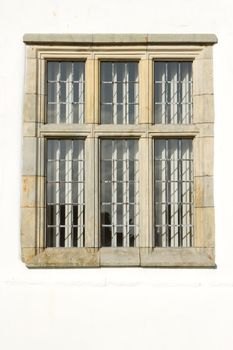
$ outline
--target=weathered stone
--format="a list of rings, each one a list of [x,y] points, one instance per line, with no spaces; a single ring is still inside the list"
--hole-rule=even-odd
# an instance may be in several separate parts
[[[42,253],[38,254],[33,258],[26,262],[29,267],[99,267],[99,254],[97,249],[89,248],[46,248]]]
[[[34,137],[24,137],[23,144],[23,164],[22,175],[37,175],[37,169],[36,165],[37,161],[36,157],[37,153],[36,144],[37,146],[37,139]]]
[[[195,208],[195,214],[194,218],[195,222],[194,221],[195,233],[194,238],[195,242],[195,246],[200,247],[214,247],[215,239],[214,235],[215,227],[214,212],[214,208],[212,207],[210,208]]]
[[[213,94],[213,73],[212,60],[210,59],[200,59],[198,60],[194,60],[193,65],[193,94],[194,96],[198,95],[209,94]]]
[[[26,63],[26,72],[25,89],[25,93],[28,94],[36,94],[37,92],[37,60],[35,59],[28,59]]]
[[[213,174],[213,157],[214,143],[214,139],[210,137],[206,137],[202,138],[196,138],[194,141],[194,153],[196,161],[195,162],[194,175],[197,176],[212,176]]]
[[[213,123],[214,121],[214,96],[215,95],[212,94],[208,95],[203,95],[193,96],[193,122],[196,123],[206,123],[208,122]]]
[[[194,267],[215,267],[214,248],[153,248],[155,249],[149,248],[140,248],[140,254],[141,266],[148,267]]]
[[[27,122],[35,122],[36,120],[36,95],[34,94],[25,94],[24,97],[24,113],[23,111],[24,117],[24,121]]]
[[[139,249],[137,248],[123,248],[119,247],[115,248],[106,247],[106,248],[102,247],[99,252],[100,254],[100,265],[103,266],[139,266],[140,264],[139,253]]]
[[[194,199],[195,207],[213,207],[214,205],[213,192],[213,177],[211,176],[202,176],[200,177],[195,177],[194,186],[194,193],[195,201]]]

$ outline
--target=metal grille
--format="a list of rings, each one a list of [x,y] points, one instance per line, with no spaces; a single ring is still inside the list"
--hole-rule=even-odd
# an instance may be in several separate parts
[[[47,123],[83,123],[84,119],[85,79],[85,62],[57,62],[53,61],[48,63],[47,67],[48,71],[47,94]]]
[[[155,103],[154,114],[155,123],[162,124],[188,124],[192,122],[192,62],[155,62],[154,67],[154,99]]]
[[[101,123],[106,124],[134,124],[138,123],[138,62],[102,62],[101,65]]]
[[[84,197],[84,140],[47,140],[47,204],[46,208],[47,212],[46,219],[47,228],[46,243],[47,247],[84,247],[84,241],[85,220],[84,212],[85,208]]]
[[[102,140],[101,143],[101,245],[116,247],[120,246],[127,247],[132,247],[137,245],[138,237],[139,213],[139,202],[138,152],[138,140],[124,140]]]
[[[154,168],[155,186],[154,196],[155,202],[155,245],[163,247],[189,247],[193,245],[193,169],[192,146],[192,140],[188,139],[160,139],[155,141],[155,164]]]

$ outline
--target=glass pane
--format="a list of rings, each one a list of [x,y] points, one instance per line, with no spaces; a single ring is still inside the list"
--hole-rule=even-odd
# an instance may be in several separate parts
[[[167,80],[170,81],[175,80],[173,81],[178,81],[179,79],[178,75],[179,73],[179,66],[177,62],[171,62],[167,63]]]
[[[48,62],[48,74],[47,97],[48,102],[47,113],[47,123],[82,123],[84,119],[84,110],[85,90],[84,86],[85,82],[85,62]]]
[[[138,192],[137,188],[138,184],[137,160],[138,144],[138,140],[128,140],[121,139],[117,140],[101,140],[101,205],[102,209],[101,222],[102,228],[105,229],[105,226],[111,224],[112,230],[109,234],[110,243],[108,240],[108,245],[115,247],[119,246],[130,247],[130,239],[129,234],[130,230],[129,225],[137,225],[138,209],[135,204],[138,203]],[[106,221],[107,214],[103,214],[103,210],[108,210],[109,216],[111,213],[111,223]],[[103,157],[104,153],[106,157],[111,157],[112,160],[106,160]],[[110,150],[112,154],[108,154]],[[125,232],[123,235],[123,227]],[[136,243],[136,239],[133,244]]]
[[[112,162],[110,161],[102,161],[101,172],[101,176],[103,181],[111,181],[112,177]]]
[[[166,79],[166,63],[164,62],[156,62],[155,65],[154,70],[155,68],[155,81],[165,81]]]
[[[134,82],[138,80],[138,63],[136,62],[131,62],[127,64],[128,71],[129,77],[129,81],[130,81]]]
[[[101,143],[101,158],[107,160],[111,160],[112,158],[112,140],[102,140]]]
[[[132,104],[138,103],[138,83],[134,83],[138,80],[138,62],[101,62],[101,122],[105,124],[134,124],[138,122],[138,108]]]
[[[73,80],[76,81],[84,81],[85,65],[85,63],[83,62],[74,62],[73,67],[73,73],[74,77]]]
[[[59,62],[48,62],[48,81],[59,81]]]
[[[70,62],[61,62],[61,81],[71,81],[72,79],[72,63]]]
[[[111,203],[112,201],[112,184],[110,183],[102,183],[101,186],[101,197],[102,203]]]
[[[52,102],[54,103],[58,101],[59,99],[59,91],[57,89],[57,83],[50,83],[49,81],[48,86],[48,102]]]
[[[110,62],[102,62],[101,65],[101,81],[107,81],[111,82],[112,80],[112,63]]]
[[[47,207],[47,217],[46,221],[47,225],[47,232],[49,232],[49,225],[53,224],[56,230],[56,238],[52,245],[58,247],[62,246],[67,247],[72,247],[74,242],[72,236],[74,222],[79,226],[76,244],[79,247],[83,246],[84,242],[84,173],[83,161],[78,160],[73,160],[73,154],[76,153],[76,157],[83,159],[84,157],[84,144],[83,140],[48,140],[47,145],[47,191],[46,195]],[[74,179],[76,179],[83,182],[75,182]],[[73,152],[73,146],[75,146],[75,152]]]
[[[101,122],[104,124],[112,124],[113,116],[113,112],[112,105],[106,105],[102,104],[101,107]]]
[[[116,77],[116,81],[121,82],[125,81],[124,80],[125,74],[125,65],[126,64],[122,63],[119,62],[114,64],[114,69]]]
[[[169,124],[187,124],[191,122],[192,116],[192,62],[178,62],[174,61],[172,62],[155,62],[154,69],[155,82],[154,89],[154,118],[156,123]]]
[[[101,220],[103,225],[108,224],[106,225],[110,225],[112,220],[111,219],[111,205],[102,205],[101,210]]]
[[[166,247],[179,247],[192,245],[192,237],[187,238],[186,233],[184,236],[185,231],[191,232],[189,228],[192,227],[192,217],[191,213],[193,205],[192,180],[192,161],[190,157],[192,146],[192,140],[184,139],[165,139],[161,140],[155,140],[155,165],[154,175],[155,179],[154,188],[155,214],[155,245]]]
[[[113,97],[112,86],[111,82],[110,84],[104,83],[102,84],[101,85],[101,103],[112,103]]]
[[[48,140],[47,142],[48,148],[47,152],[47,156],[49,160],[53,160],[58,159],[59,155],[59,141],[55,140]]]

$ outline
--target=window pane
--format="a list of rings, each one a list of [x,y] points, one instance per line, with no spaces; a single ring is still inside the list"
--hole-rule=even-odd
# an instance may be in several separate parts
[[[155,62],[154,67],[154,117],[155,123],[162,124],[188,124],[192,122],[192,62]]]
[[[109,246],[116,247],[120,246],[127,247],[136,245],[138,238],[138,223],[139,219],[138,206],[139,198],[138,189],[138,166],[137,162],[138,156],[138,140],[126,140],[122,139],[116,140],[101,140],[101,175],[100,173],[101,189],[101,242],[102,246]],[[130,235],[130,225],[134,227],[134,232],[133,239]],[[105,225],[109,225],[108,229]]]
[[[154,187],[155,191],[154,194],[155,210],[154,214],[155,224],[155,234],[154,241],[155,245],[163,247],[188,247],[193,245],[193,199],[192,150],[192,140],[180,139],[162,139],[160,140],[155,140],[155,152],[154,171],[155,183]]]
[[[47,97],[48,97],[47,116],[47,123],[83,123],[84,121],[85,86],[85,62],[48,62],[47,68],[48,72]]]
[[[62,246],[67,247],[71,247],[75,246],[82,247],[84,246],[84,187],[84,140],[48,140],[47,145],[47,172],[46,176],[47,184],[47,193],[46,197],[47,205],[47,215],[46,219],[47,231],[47,246],[58,247]],[[73,231],[74,225],[78,227]],[[53,229],[51,232],[51,225]]]
[[[139,101],[138,90],[138,62],[101,62],[101,80],[100,84],[101,90],[100,98],[101,106],[101,123],[106,124],[134,124],[138,123],[138,105]]]

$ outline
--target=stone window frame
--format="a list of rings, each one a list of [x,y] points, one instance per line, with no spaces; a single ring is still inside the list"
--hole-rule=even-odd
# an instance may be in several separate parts
[[[213,181],[214,129],[213,62],[212,46],[218,41],[214,34],[179,34],[175,35],[137,34],[106,34],[25,34],[23,39],[26,46],[26,65],[24,99],[22,189],[21,194],[21,253],[23,262],[29,267],[96,267],[113,266],[164,267],[215,267],[215,260]],[[148,174],[140,184],[140,247],[123,248],[99,247],[99,188],[98,159],[99,139],[106,137],[136,137],[140,139],[139,150],[139,180],[146,168]],[[161,248],[152,246],[153,218],[153,138],[158,137],[188,137],[193,139],[194,161],[194,247],[186,248]],[[45,248],[45,195],[44,151],[46,139],[51,137],[66,138],[74,137],[85,138],[86,162],[85,174],[94,174],[94,178],[86,175],[85,193],[86,201],[86,229],[85,248]],[[153,64],[155,60],[189,60],[193,62],[193,122],[189,125],[171,125],[153,124]],[[100,116],[99,89],[99,69],[101,60],[135,60],[139,62],[139,125],[99,125]],[[84,60],[86,80],[85,89],[85,124],[45,124],[46,86],[46,60]],[[146,153],[147,157],[141,156]]]

